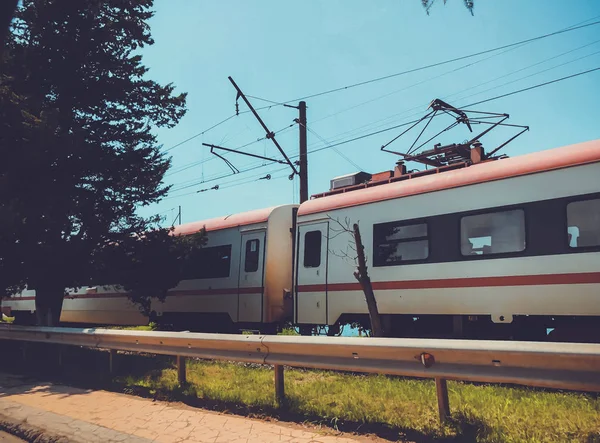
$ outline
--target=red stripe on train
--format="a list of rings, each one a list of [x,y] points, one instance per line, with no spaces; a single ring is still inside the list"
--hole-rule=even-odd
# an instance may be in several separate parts
[[[258,287],[252,287],[248,288],[220,288],[201,290],[181,290],[169,292],[168,296],[195,296],[218,295],[256,294],[261,294],[264,288]],[[100,293],[96,294],[78,294],[65,296],[65,300],[76,299],[87,299],[110,298],[115,298],[126,297],[127,293]],[[18,301],[22,301],[35,300],[35,297],[31,296],[25,297],[15,297],[11,300]]]
[[[516,276],[484,277],[441,279],[372,282],[373,290],[427,289],[473,288],[486,287],[549,285],[588,284],[600,283],[600,272],[590,273],[552,274]],[[335,283],[331,284],[299,285],[298,292],[346,291],[359,291],[362,287],[357,283]]]

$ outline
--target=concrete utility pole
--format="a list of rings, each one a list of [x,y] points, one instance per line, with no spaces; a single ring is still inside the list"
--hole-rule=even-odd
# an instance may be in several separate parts
[[[308,163],[307,158],[307,139],[306,102],[300,101],[298,106],[299,112],[299,168],[300,190],[300,204],[308,200],[308,174],[307,167]]]

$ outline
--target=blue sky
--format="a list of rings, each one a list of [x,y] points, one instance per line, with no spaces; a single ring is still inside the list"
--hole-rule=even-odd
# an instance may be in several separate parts
[[[437,1],[428,17],[418,0],[308,0],[303,2],[230,0],[222,1],[157,0],[151,26],[155,44],[142,52],[151,77],[162,83],[174,82],[178,91],[188,91],[188,113],[176,128],[158,130],[159,141],[166,150],[234,114],[236,92],[226,77],[232,76],[246,94],[280,102],[500,46],[580,24],[600,20],[600,0],[494,1],[475,0],[475,17],[464,8],[462,0]],[[600,67],[600,24],[513,48],[318,97],[308,99],[309,150],[414,119],[424,114],[431,99],[447,97],[449,103],[460,106],[588,69]],[[175,187],[168,198],[140,211],[144,215],[163,213],[169,226],[180,204],[185,222],[298,201],[298,180],[288,181],[289,170],[282,166],[240,156],[228,157],[239,170],[256,168],[234,177],[226,164],[210,155],[203,142],[235,148],[264,137],[264,132],[254,117],[247,112],[169,151],[174,165],[164,180]],[[600,70],[577,78],[473,107],[478,110],[511,114],[509,123],[529,125],[531,130],[507,146],[503,152],[512,156],[600,138]],[[328,191],[330,178],[360,169],[371,173],[392,169],[397,158],[378,149],[400,132],[392,131],[325,150],[309,155],[309,194]],[[275,106],[258,112],[273,131],[292,126],[297,110]],[[290,157],[298,153],[298,129],[295,125],[276,136]],[[249,152],[280,158],[273,143],[264,140],[243,148]],[[445,144],[466,139],[467,133],[455,130],[436,140]],[[512,135],[507,131],[494,131],[483,141],[490,146]],[[390,147],[404,152],[413,140],[403,137]],[[256,107],[266,106],[267,102],[251,99]],[[217,184],[221,189],[198,193]],[[270,172],[272,180],[257,180]],[[240,112],[247,109],[240,99]]]

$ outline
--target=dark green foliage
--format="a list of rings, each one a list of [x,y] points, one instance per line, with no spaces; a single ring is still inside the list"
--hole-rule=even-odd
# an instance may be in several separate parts
[[[430,11],[431,8],[436,1],[437,0],[421,0],[422,4],[426,11],[427,15],[429,15]],[[474,0],[463,0],[465,7],[468,9],[472,16],[474,15],[473,9],[474,7]],[[443,0],[444,4],[445,5],[447,1],[448,0]]]
[[[18,2],[18,0],[5,0],[0,3],[0,48],[4,47],[4,40],[7,33],[7,28],[8,28]]]
[[[129,298],[140,306],[140,308],[146,315],[150,314],[150,303],[152,297],[164,302],[168,290],[177,285],[184,277],[185,265],[197,250],[205,245],[206,237],[202,231],[194,235],[173,237],[172,230],[161,229],[150,231],[139,237],[135,236],[125,239],[116,244],[110,245],[95,253],[93,260],[97,272],[94,277],[96,284],[109,285],[116,283],[123,289],[129,291]]]
[[[64,288],[85,285],[97,278],[98,271],[106,274],[110,264],[98,262],[115,245],[140,249],[149,255],[130,270],[148,269],[150,260],[159,258],[157,251],[168,250],[179,256],[178,243],[164,231],[156,230],[158,217],[144,218],[135,213],[138,208],[157,201],[169,190],[161,182],[171,160],[161,153],[153,130],[158,127],[173,127],[185,113],[185,94],[175,95],[173,84],[161,85],[146,78],[147,70],[138,49],[153,43],[147,22],[152,16],[152,0],[127,1],[123,0],[24,0],[17,10],[2,62],[0,93],[2,124],[0,149],[0,269],[16,270],[8,282],[1,281],[0,290],[24,283],[37,291],[37,300],[47,298],[51,305],[62,299]],[[118,273],[130,288],[136,280]],[[132,243],[133,237],[150,231],[142,240]],[[170,274],[166,279],[171,285],[178,276]]]

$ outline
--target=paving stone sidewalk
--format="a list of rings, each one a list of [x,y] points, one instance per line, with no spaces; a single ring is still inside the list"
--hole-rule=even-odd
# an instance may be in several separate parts
[[[297,427],[185,407],[111,392],[86,390],[56,384],[32,382],[19,377],[0,373],[0,424],[7,428],[7,423],[46,435],[49,441],[100,443],[127,442],[138,443],[158,442],[163,443],[190,443],[194,442],[209,443],[268,443],[272,442],[321,443],[357,443],[358,439],[320,434]]]

